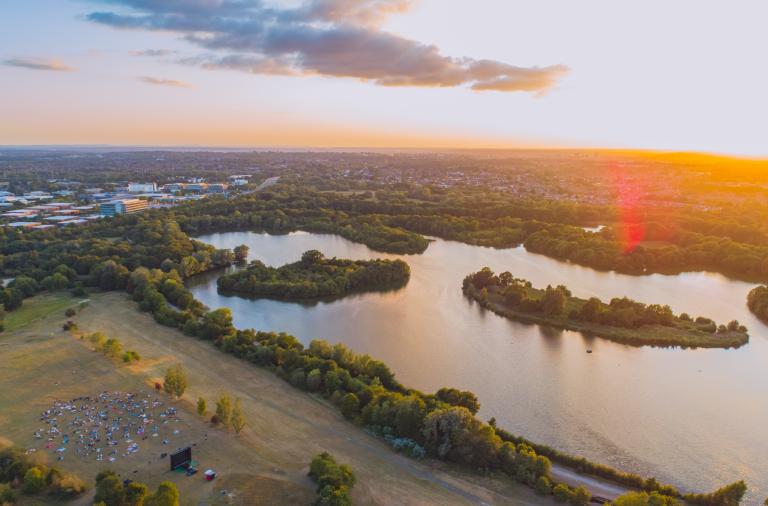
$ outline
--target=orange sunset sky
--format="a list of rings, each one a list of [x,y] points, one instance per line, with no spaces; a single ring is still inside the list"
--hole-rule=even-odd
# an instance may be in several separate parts
[[[762,26],[768,14],[768,4],[760,0],[735,3],[693,0],[636,2],[544,0],[306,0],[302,1],[234,0],[41,0],[33,2],[6,2],[0,9],[0,144],[111,144],[228,146],[505,148],[510,147],[602,147],[702,151],[762,157],[767,156],[768,68],[761,51],[768,46],[768,32]]]

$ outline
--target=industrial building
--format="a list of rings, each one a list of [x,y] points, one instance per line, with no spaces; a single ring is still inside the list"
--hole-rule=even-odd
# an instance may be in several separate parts
[[[157,187],[156,183],[152,182],[153,183],[129,183],[128,188],[129,193],[153,193],[157,191]]]
[[[123,199],[119,200],[115,200],[108,202],[101,203],[99,207],[101,216],[115,216],[121,214],[128,214],[141,211],[148,208],[148,203],[146,200],[134,199]]]

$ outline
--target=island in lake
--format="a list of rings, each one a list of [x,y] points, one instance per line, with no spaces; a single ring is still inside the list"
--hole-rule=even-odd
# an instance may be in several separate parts
[[[338,297],[351,293],[369,291],[379,291],[402,287],[409,281],[410,269],[407,263],[401,260],[389,260],[379,259],[366,261],[362,260],[328,259],[318,250],[310,250],[303,254],[300,261],[276,268],[267,266],[262,261],[253,261],[244,269],[218,278],[218,291],[245,294],[249,296],[288,299],[309,299],[327,297]]]
[[[751,312],[761,320],[768,324],[768,285],[760,285],[751,290],[748,295],[747,305]]]
[[[654,304],[647,305],[627,298],[614,298],[607,304],[597,298],[583,299],[573,296],[568,288],[561,285],[556,287],[548,286],[544,289],[534,288],[529,281],[517,278],[507,271],[497,275],[487,267],[466,277],[463,282],[463,292],[491,311],[514,320],[550,325],[554,327],[587,333],[619,342],[635,345],[671,346],[721,348],[738,347],[748,342],[749,337],[746,328],[735,319],[726,325],[718,325],[707,317],[693,318],[687,314],[674,315],[669,306]]]

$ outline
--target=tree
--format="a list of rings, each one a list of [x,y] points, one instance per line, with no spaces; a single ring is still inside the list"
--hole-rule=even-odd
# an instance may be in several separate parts
[[[746,483],[742,480],[730,484],[722,487],[710,493],[704,494],[688,494],[683,497],[689,503],[711,506],[734,506],[739,504],[747,490]]]
[[[110,357],[118,357],[122,350],[122,346],[119,340],[115,338],[110,338],[105,342],[102,350],[104,354]]]
[[[17,290],[21,293],[24,298],[29,297],[35,294],[39,290],[39,286],[36,280],[28,276],[19,276],[13,280],[13,282],[9,284],[9,288],[13,288]]]
[[[320,369],[314,369],[309,372],[306,379],[306,384],[309,391],[316,392],[321,389],[322,383],[322,374]]]
[[[153,494],[147,497],[144,503],[145,506],[179,506],[179,498],[180,498],[178,490],[174,482],[164,481],[158,487],[157,491]]]
[[[66,288],[69,284],[69,279],[61,273],[57,273],[42,279],[41,286],[46,290],[51,291],[60,290]]]
[[[23,302],[23,294],[18,290],[14,288],[5,288],[0,295],[0,302],[2,302],[6,311],[12,311],[21,307]]]
[[[243,244],[234,248],[233,253],[234,253],[235,261],[238,263],[242,263],[246,262],[248,255],[249,251],[249,247]]]
[[[197,414],[201,417],[205,415],[206,411],[206,402],[204,398],[200,397],[197,401],[196,408]]]
[[[140,506],[144,505],[147,496],[149,492],[147,485],[135,481],[128,484],[125,488],[124,493],[126,506]]]
[[[139,354],[137,352],[130,350],[129,350],[124,353],[123,358],[123,362],[128,363],[139,362],[141,358]]]
[[[343,415],[347,418],[351,419],[355,417],[359,412],[360,407],[358,397],[353,393],[347,393],[341,400],[340,405],[340,409]]]
[[[105,471],[98,474],[96,479],[97,483],[94,502],[103,502],[108,506],[121,506],[124,498],[124,487],[122,481],[113,471]]]
[[[239,434],[246,425],[245,416],[242,410],[240,399],[239,398],[235,400],[232,410],[230,423],[236,434]]]
[[[215,415],[219,424],[225,427],[229,427],[231,422],[232,410],[232,403],[230,397],[227,395],[222,393],[216,403],[216,411]]]
[[[351,500],[349,496],[349,489],[353,487],[356,481],[353,471],[347,464],[338,464],[334,458],[328,452],[324,452],[315,456],[310,463],[309,477],[317,483],[317,497],[314,505],[343,506],[347,506],[351,505]]]
[[[655,491],[649,494],[645,492],[629,492],[615,499],[611,504],[614,506],[678,506],[681,504],[677,499],[659,494],[659,493]]]
[[[541,300],[541,306],[542,310],[546,315],[555,316],[561,316],[564,312],[567,299],[566,298],[566,289],[561,286],[554,288],[548,285]]]
[[[166,372],[164,383],[164,388],[167,393],[173,397],[180,398],[185,391],[188,385],[188,379],[180,363],[168,368]]]
[[[234,334],[235,331],[232,320],[232,314],[230,308],[221,308],[205,314],[202,320],[199,331],[202,338],[210,340],[218,340],[225,336]]]
[[[572,505],[577,506],[588,506],[591,500],[591,494],[583,485],[574,489],[572,497],[570,499]]]
[[[461,406],[467,408],[472,414],[476,414],[480,408],[480,404],[477,397],[474,393],[467,391],[460,391],[454,388],[442,388],[436,393],[436,397],[443,402],[455,406]]]
[[[483,468],[491,467],[498,462],[498,454],[502,444],[501,440],[492,427],[477,420],[465,407],[452,407],[430,411],[424,421],[424,427],[422,431],[428,451],[441,458],[468,465]]]
[[[36,494],[42,491],[46,485],[45,477],[43,471],[38,467],[30,467],[24,475],[22,489],[25,494]]]

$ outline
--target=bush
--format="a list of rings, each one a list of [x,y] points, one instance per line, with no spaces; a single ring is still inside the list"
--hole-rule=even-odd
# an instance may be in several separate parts
[[[77,314],[76,313],[75,309],[71,308],[67,308],[65,312],[65,316],[69,318],[73,317]]]
[[[46,485],[45,476],[42,469],[38,467],[31,467],[25,472],[23,480],[22,491],[26,494],[32,495],[38,493],[44,489]]]
[[[331,505],[344,506],[351,505],[351,500],[349,496],[349,489],[353,487],[356,481],[353,471],[348,465],[342,464],[338,464],[333,457],[328,452],[323,452],[313,458],[310,464],[310,470],[308,474],[311,479],[317,483],[317,497],[314,504],[319,505]]]

